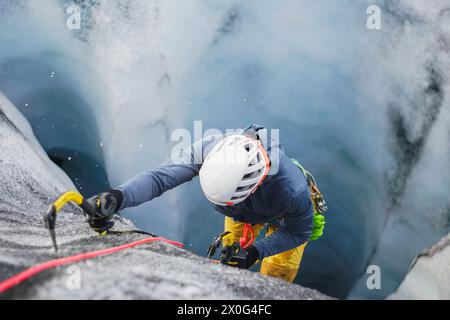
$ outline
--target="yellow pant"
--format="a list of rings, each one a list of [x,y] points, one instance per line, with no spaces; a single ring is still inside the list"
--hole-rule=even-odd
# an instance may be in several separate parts
[[[293,282],[298,272],[301,262],[304,250],[307,244],[307,243],[291,250],[263,259],[260,270],[261,274],[275,277],[283,279],[289,282]],[[235,242],[239,242],[239,240],[243,235],[245,223],[237,222],[227,216],[225,219],[225,230],[230,232],[234,235]],[[253,228],[256,239],[264,226],[263,224],[253,225]],[[273,226],[269,226],[268,232],[266,233],[266,237],[274,232],[278,229]]]

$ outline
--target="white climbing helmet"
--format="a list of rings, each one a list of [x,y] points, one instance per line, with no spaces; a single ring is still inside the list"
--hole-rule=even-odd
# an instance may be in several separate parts
[[[231,206],[243,201],[254,192],[263,181],[269,172],[270,166],[270,161],[266,151],[263,147],[260,142],[253,139],[247,136],[238,134],[226,137],[215,146],[210,152],[203,163],[202,167],[199,174],[201,187],[205,195],[212,203],[222,206]]]

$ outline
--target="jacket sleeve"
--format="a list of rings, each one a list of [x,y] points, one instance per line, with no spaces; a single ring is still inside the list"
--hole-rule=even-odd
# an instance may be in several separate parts
[[[160,196],[167,191],[172,189],[183,183],[188,182],[198,175],[203,161],[202,143],[201,141],[182,150],[182,157],[176,163],[169,159],[157,168],[149,171],[145,171],[139,174],[116,189],[122,192],[123,197],[121,209],[137,206]]]
[[[160,196],[167,191],[172,189],[186,182],[191,181],[194,177],[198,175],[205,157],[218,141],[222,140],[222,135],[215,135],[203,139],[182,150],[181,155],[175,162],[170,159],[154,170],[144,171],[122,185],[114,189],[121,191],[123,196],[121,209],[137,206]]]
[[[309,196],[309,191],[304,191],[290,207],[286,214],[284,214],[281,226],[278,230],[269,236],[258,241],[254,244],[260,255],[261,260],[267,257],[279,254],[305,244],[309,239],[312,233],[314,212],[311,200]]]

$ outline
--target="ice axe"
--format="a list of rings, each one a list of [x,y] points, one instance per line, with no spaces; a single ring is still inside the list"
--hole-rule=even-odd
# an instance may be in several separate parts
[[[93,216],[95,213],[95,208],[90,205],[86,202],[81,194],[77,192],[70,191],[61,195],[49,208],[43,217],[46,227],[49,231],[50,235],[55,251],[58,251],[56,240],[55,228],[57,216],[58,213],[67,203],[72,202],[74,203],[83,209],[83,213],[88,216]]]
[[[207,251],[207,259],[211,259],[213,257],[217,250],[221,245],[225,237],[232,233],[227,231],[223,233],[214,238]]]
[[[84,198],[80,193],[71,191],[60,196],[49,208],[43,217],[46,227],[49,231],[50,235],[55,251],[59,250],[58,249],[56,241],[55,227],[58,213],[67,203],[72,202],[79,206],[83,210],[83,214],[87,217],[87,222],[90,224],[94,231],[101,235],[116,234],[114,235],[133,234],[138,234],[147,235],[153,237],[158,237],[157,235],[144,231],[135,229],[129,230],[111,231],[110,228],[114,225],[113,221],[108,223],[102,227],[93,227],[91,223],[96,214],[96,208],[84,199]]]
[[[235,240],[235,236],[230,231],[226,231],[221,234],[214,238],[214,239],[208,248],[207,253],[207,258],[210,259],[213,257],[219,247],[223,244],[225,248],[230,249],[234,244]],[[243,232],[243,236],[239,240],[239,244],[242,249],[247,249],[250,245],[254,243],[255,239],[255,234],[253,228],[251,224],[246,223]]]

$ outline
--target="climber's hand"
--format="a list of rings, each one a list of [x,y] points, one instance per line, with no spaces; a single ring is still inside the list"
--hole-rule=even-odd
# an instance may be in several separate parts
[[[86,200],[87,204],[94,208],[93,213],[88,216],[88,222],[91,227],[96,231],[100,233],[108,230],[113,227],[114,223],[112,220],[115,214],[117,213],[121,206],[122,200],[122,193],[117,190],[111,190],[111,191],[103,193]]]
[[[319,214],[315,214],[313,219],[313,231],[311,236],[310,239],[312,241],[319,239],[323,234],[324,229],[325,225],[325,218],[323,215]]]
[[[243,249],[239,247],[235,246],[233,247],[227,247],[222,250],[221,255],[221,260],[222,264],[228,265],[234,267],[245,269],[249,269],[258,261],[259,257],[259,253],[255,246],[251,246],[246,249]]]

